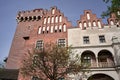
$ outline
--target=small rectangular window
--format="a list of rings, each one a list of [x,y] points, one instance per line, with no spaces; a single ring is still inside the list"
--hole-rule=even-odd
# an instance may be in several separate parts
[[[58,42],[58,46],[63,47],[65,47],[65,39],[59,39]]]
[[[100,43],[105,43],[106,41],[105,40],[105,36],[104,35],[100,35],[99,38]]]
[[[43,49],[43,40],[38,40],[36,43],[36,49],[44,50]]]
[[[84,36],[83,39],[83,43],[85,44],[89,44],[90,43],[89,38],[89,36]]]

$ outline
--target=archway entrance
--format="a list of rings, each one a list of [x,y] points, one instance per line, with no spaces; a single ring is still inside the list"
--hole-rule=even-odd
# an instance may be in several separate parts
[[[113,78],[105,74],[95,74],[91,76],[87,79],[90,80],[115,80]]]

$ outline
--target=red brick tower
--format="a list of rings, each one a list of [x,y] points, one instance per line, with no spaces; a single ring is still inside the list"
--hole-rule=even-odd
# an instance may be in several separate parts
[[[60,12],[61,11],[56,8],[57,7],[53,7],[49,10],[40,9],[36,9],[29,11],[23,11],[19,12],[17,16],[17,20],[18,22],[17,27],[12,44],[8,58],[7,65],[6,63],[6,68],[11,69],[19,69],[20,67],[21,62],[24,57],[23,56],[27,51],[29,49],[36,48],[43,49],[44,45],[51,42],[57,44],[64,46],[66,46],[68,41],[67,38],[67,29],[71,27],[72,26],[71,24],[64,15],[64,14]]]

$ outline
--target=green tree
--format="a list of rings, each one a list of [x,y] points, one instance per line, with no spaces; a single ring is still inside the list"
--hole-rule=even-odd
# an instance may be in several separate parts
[[[84,68],[80,61],[80,59],[79,55],[74,55],[74,56],[73,58],[73,53],[70,48],[64,47],[60,47],[53,45],[55,46],[49,46],[45,48],[48,48],[42,51],[38,50],[39,49],[34,49],[32,53],[29,51],[28,50],[28,54],[26,58],[27,59],[24,59],[22,63],[23,63],[23,65],[20,70],[21,74],[26,75],[32,76],[36,76],[40,78],[42,80],[48,80],[46,79],[53,80],[63,80],[63,79],[66,75],[71,73],[74,74],[79,73],[77,72],[83,71],[82,69]]]
[[[110,5],[108,6],[107,7],[107,11],[104,11],[101,16],[104,18],[105,17],[110,16],[113,12],[116,16],[116,20],[119,21],[120,21],[120,0],[102,0],[106,3]]]

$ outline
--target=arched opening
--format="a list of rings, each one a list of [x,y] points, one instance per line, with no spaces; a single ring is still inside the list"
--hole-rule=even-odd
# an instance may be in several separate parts
[[[101,50],[98,54],[98,66],[101,67],[113,67],[114,65],[114,61],[113,56],[111,52],[107,50]]]
[[[50,23],[50,17],[48,17],[48,19],[47,23]]]
[[[116,80],[111,77],[105,74],[95,74],[91,76],[86,80]]]
[[[33,17],[29,16],[29,21],[33,19],[31,18]]]
[[[83,23],[79,22],[79,26],[82,30],[82,24]]]
[[[87,23],[85,22],[83,22],[84,28],[85,30],[87,27]]]
[[[96,23],[97,22],[93,21],[93,26],[96,27]]]
[[[54,17],[52,16],[51,24],[52,23],[54,23]]]
[[[59,32],[62,32],[62,25],[59,25]]]
[[[88,11],[87,14],[87,19],[90,20],[90,15]]]
[[[37,19],[35,15],[33,18],[33,20],[36,20]]]
[[[98,27],[101,28],[102,28],[101,23],[98,19]]]
[[[29,20],[27,19],[29,18],[25,17],[25,21]]]
[[[40,20],[42,18],[39,16],[38,15],[37,20]]]
[[[38,34],[41,34],[41,25],[38,29]]]
[[[53,7],[52,12],[52,14],[55,14],[55,9]]]
[[[44,24],[46,24],[46,16],[44,19]]]
[[[96,61],[95,54],[91,51],[86,51],[82,53],[81,58],[81,62],[86,66],[87,65],[89,67],[96,67]]]
[[[55,17],[55,22],[58,23],[58,16]]]
[[[47,33],[49,33],[49,25],[47,28]]]
[[[66,27],[66,24],[64,24],[63,27],[63,31],[66,32],[67,31]]]
[[[62,16],[60,14],[59,21],[60,22],[62,22]]]

